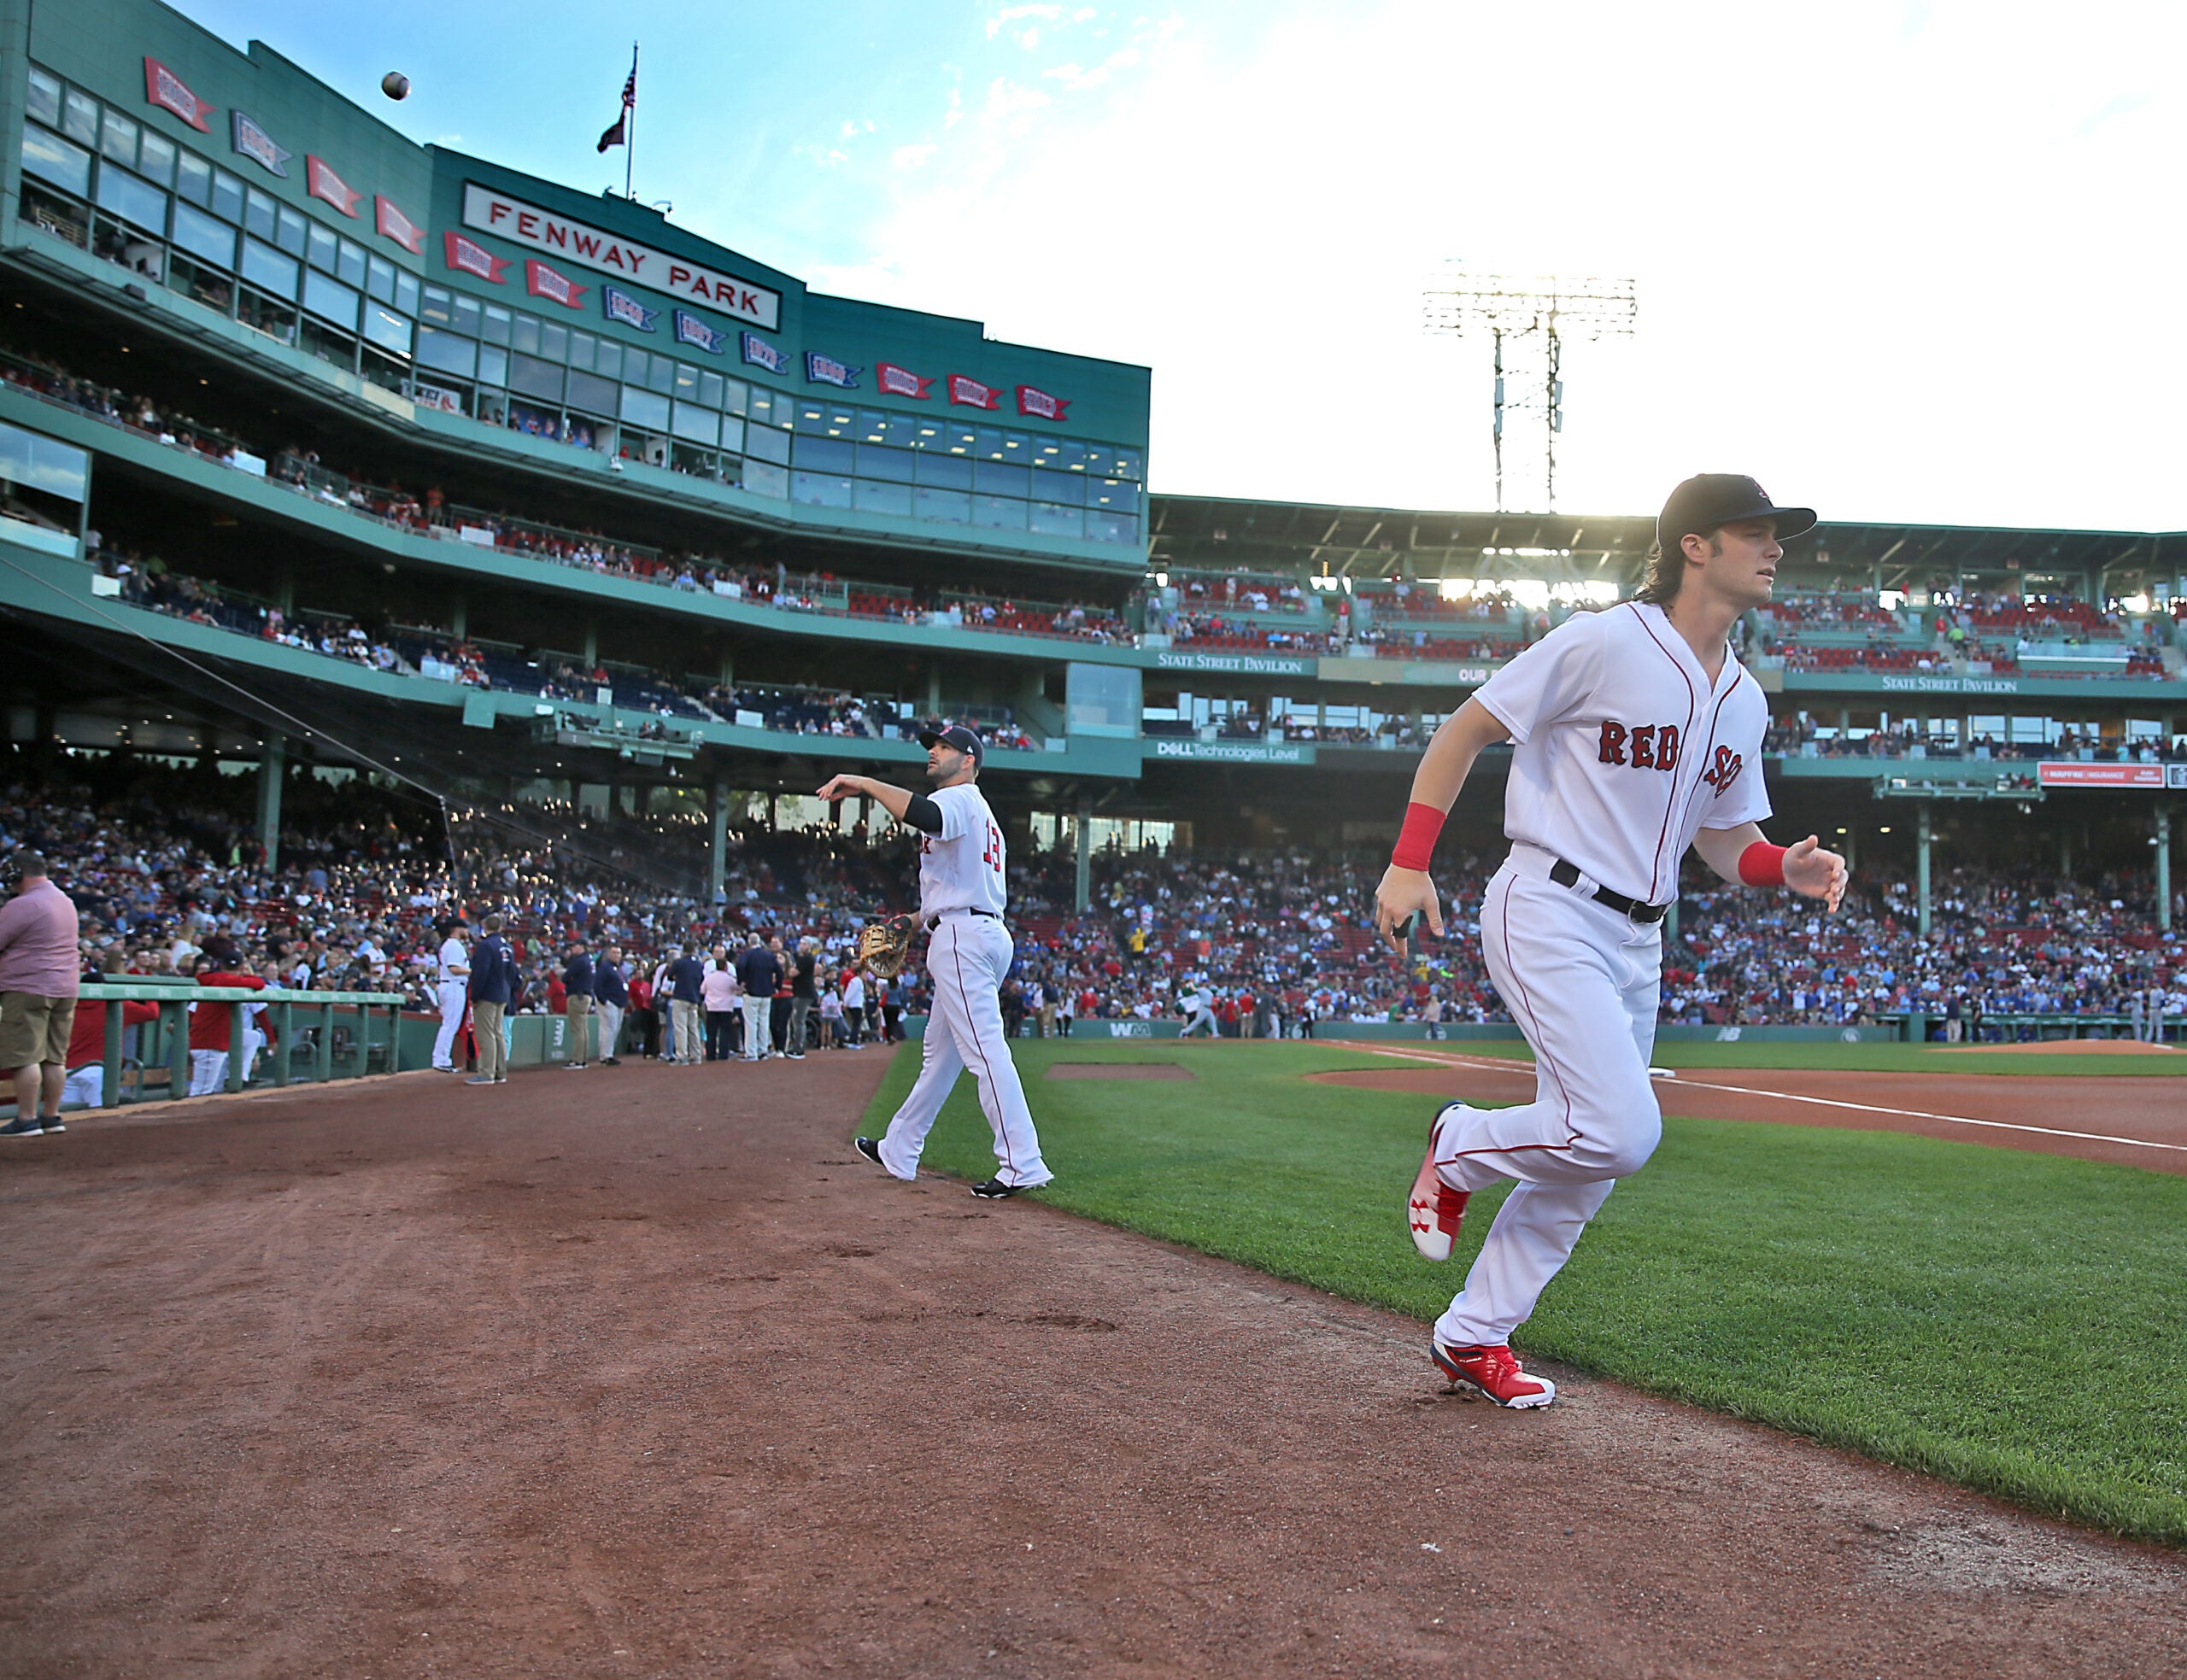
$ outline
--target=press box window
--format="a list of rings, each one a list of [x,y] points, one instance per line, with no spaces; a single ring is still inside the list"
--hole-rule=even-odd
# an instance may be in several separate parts
[[[314,223],[309,227],[308,237],[307,260],[313,266],[331,274],[337,269],[339,240],[331,231]]]
[[[421,325],[418,331],[416,356],[419,366],[468,379],[475,375],[478,347],[471,340],[431,325]]]
[[[359,294],[319,272],[308,270],[303,278],[303,307],[308,311],[354,333],[357,330],[360,302]]]
[[[255,188],[246,190],[244,225],[247,232],[268,243],[275,243],[278,203],[270,196]]]
[[[226,271],[234,271],[237,234],[231,226],[191,204],[180,202],[175,206],[172,242],[187,254]]]
[[[507,346],[511,340],[512,312],[504,307],[490,303],[484,305],[481,336],[484,342],[496,345]]]
[[[243,217],[244,190],[242,181],[223,171],[216,169],[213,173],[211,208],[215,214],[232,223],[241,222]]]
[[[363,337],[370,342],[400,357],[409,358],[412,348],[412,324],[407,319],[382,306],[368,303],[363,310]]]
[[[395,268],[391,263],[376,255],[368,257],[366,290],[369,296],[381,302],[390,303],[394,301]]]

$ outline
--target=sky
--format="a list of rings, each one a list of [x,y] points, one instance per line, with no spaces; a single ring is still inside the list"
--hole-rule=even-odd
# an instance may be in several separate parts
[[[1630,279],[1639,302],[1630,337],[1567,338],[1556,507],[1579,513],[1651,512],[1687,473],[1733,470],[1830,519],[2187,530],[2187,338],[2175,298],[2182,251],[2176,161],[2187,153],[2187,8],[2173,3],[1839,0],[1832,4],[1187,0],[1166,9],[988,0],[807,0],[801,6],[424,0],[182,0],[181,11],[239,45],[257,36],[403,132],[589,190],[622,184],[622,155],[593,149],[615,114],[635,27],[642,42],[635,189],[682,225],[830,292],[983,320],[991,336],[1152,368],[1151,477],[1157,492],[1436,509],[1494,508],[1489,342],[1425,331],[1422,294],[1448,274]],[[1544,506],[1539,471],[1514,468],[1505,505]],[[377,91],[388,68],[413,81],[401,105]]]

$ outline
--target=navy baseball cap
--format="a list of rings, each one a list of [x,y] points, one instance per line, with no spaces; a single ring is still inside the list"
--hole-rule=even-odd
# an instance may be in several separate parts
[[[951,724],[939,729],[922,729],[917,737],[921,746],[930,748],[938,743],[948,746],[970,756],[976,764],[983,762],[983,746],[980,738],[973,730],[963,725]]]
[[[1690,477],[1674,488],[1656,521],[1656,541],[1664,553],[1673,553],[1686,534],[1705,535],[1729,524],[1766,518],[1776,521],[1776,537],[1780,542],[1809,533],[1818,523],[1815,509],[1777,506],[1755,479],[1743,475],[1703,473]]]

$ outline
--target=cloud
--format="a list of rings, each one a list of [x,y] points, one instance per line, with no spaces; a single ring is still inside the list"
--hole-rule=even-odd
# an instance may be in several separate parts
[[[1062,20],[1065,8],[1058,3],[1025,3],[1003,6],[996,15],[986,20],[985,30],[988,39],[994,39],[1011,24],[1029,19],[1052,22]],[[1029,32],[1037,38],[1037,27]]]
[[[808,143],[798,145],[793,149],[793,155],[804,158],[818,167],[826,169],[840,168],[851,161],[850,154],[839,148],[821,146]]]
[[[1042,78],[1058,80],[1068,90],[1076,91],[1100,85],[1105,83],[1118,71],[1136,67],[1140,62],[1140,52],[1136,47],[1126,47],[1118,50],[1089,70],[1073,62],[1053,67],[1041,72]]]
[[[1491,11],[1427,0],[1305,1],[1290,10],[1135,20],[1120,54],[1020,79],[982,64],[921,169],[902,169],[864,245],[888,254],[887,300],[985,319],[994,336],[1154,366],[1154,481],[1176,491],[1437,507],[1492,506],[1487,344],[1424,335],[1420,294],[1439,260],[1463,251],[1475,272],[1634,275],[1640,294],[1636,338],[1567,345],[1558,506],[1584,512],[1645,510],[1698,467],[1742,471],[1835,517],[2163,529],[2187,524],[2169,394],[2187,382],[2187,340],[2168,305],[2180,240],[2147,218],[2167,189],[2161,162],[2187,147],[2187,103],[2158,77],[2187,47],[2187,9],[2102,0],[2037,36],[1970,0],[1936,0],[1910,35],[1900,0],[1846,0],[1828,15],[1687,0],[1659,15],[1604,0]],[[2088,401],[2089,261],[2100,253],[2103,316],[2135,321],[2134,378]],[[1682,86],[1745,91],[1733,97],[1633,98],[1674,72]],[[1485,73],[1488,66],[1552,61],[1554,85]],[[1028,228],[1072,228],[1068,262]],[[1739,211],[1695,220],[1697,202]]]
[[[895,148],[891,155],[891,167],[899,170],[912,170],[923,166],[933,155],[938,148],[935,142],[909,143]]]

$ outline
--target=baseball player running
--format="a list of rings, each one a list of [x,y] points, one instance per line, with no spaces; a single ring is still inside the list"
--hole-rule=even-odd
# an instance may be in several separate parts
[[[1439,727],[1416,771],[1400,839],[1377,891],[1377,927],[1402,951],[1402,927],[1417,915],[1442,933],[1441,904],[1428,869],[1434,841],[1480,750],[1508,738],[1516,745],[1504,804],[1510,853],[1487,887],[1480,917],[1485,964],[1537,1057],[1536,1100],[1493,1111],[1454,1102],[1438,1111],[1407,1207],[1413,1240],[1426,1258],[1448,1259],[1469,1194],[1503,1179],[1515,1180],[1458,1294],[1433,1328],[1432,1358],[1451,1380],[1508,1408],[1549,1405],[1554,1384],[1527,1373],[1507,1344],[1618,1180],[1645,1164],[1661,1138],[1661,1116],[1648,1073],[1659,998],[1662,926],[1689,845],[1726,881],[1786,887],[1837,910],[1849,879],[1845,861],[1810,836],[1784,848],[1766,841],[1757,823],[1770,814],[1758,764],[1768,711],[1758,685],[1732,655],[1727,637],[1740,613],[1768,602],[1783,541],[1814,528],[1813,510],[1777,507],[1752,478],[1707,473],[1678,485],[1661,512],[1645,584],[1636,599],[1598,612],[1577,613],[1498,671]]]
[[[859,775],[837,775],[818,791],[829,802],[863,793],[922,834],[919,917],[929,931],[927,962],[934,991],[919,1077],[882,1139],[855,1139],[859,1151],[898,1179],[914,1179],[926,1137],[960,1071],[970,1066],[995,1139],[998,1172],[973,1188],[975,1197],[998,1200],[1052,1181],[1005,1036],[998,990],[1011,965],[1014,944],[1001,919],[1006,902],[1006,857],[1002,833],[976,784],[983,752],[979,737],[968,728],[956,725],[920,733],[934,793],[927,795]]]

